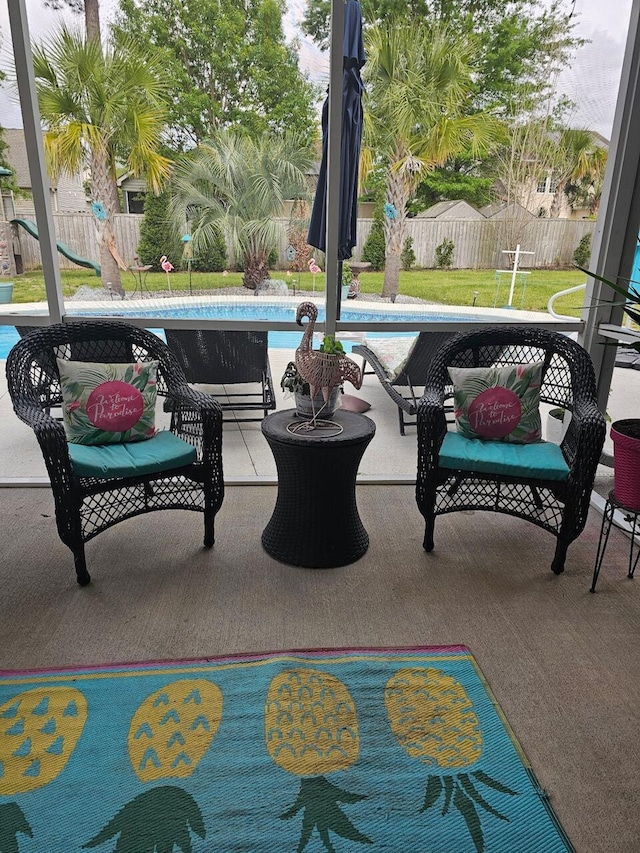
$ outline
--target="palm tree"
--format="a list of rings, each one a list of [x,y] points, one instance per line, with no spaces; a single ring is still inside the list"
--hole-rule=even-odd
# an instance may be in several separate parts
[[[386,199],[384,225],[386,244],[385,274],[382,296],[393,297],[397,294],[402,251],[406,229],[406,205],[412,198],[420,178],[452,157],[467,151],[474,158],[490,149],[497,138],[499,123],[485,113],[465,114],[472,92],[472,44],[444,26],[400,20],[376,24],[365,32],[367,59],[363,72],[366,89],[362,165],[364,176],[374,167],[382,165],[386,171]]]
[[[143,57],[132,43],[125,42],[103,48],[99,40],[63,29],[48,41],[34,48],[33,56],[40,113],[46,125],[45,150],[50,171],[54,177],[63,172],[76,172],[88,163],[90,167],[92,199],[98,234],[103,285],[110,282],[115,291],[122,293],[113,226],[113,216],[120,211],[116,177],[116,163],[122,163],[135,175],[144,173],[151,189],[157,193],[168,175],[170,161],[159,153],[165,118],[165,88],[160,57]]]
[[[556,166],[554,170],[554,177],[556,181],[556,186],[550,208],[550,217],[554,218],[559,216],[563,194],[569,185],[594,186],[594,193],[600,195],[602,182],[608,154],[604,148],[595,144],[593,134],[588,130],[567,128],[561,132],[556,149]],[[596,189],[600,186],[600,192]]]
[[[266,134],[254,139],[236,129],[222,129],[209,140],[185,155],[177,164],[171,180],[172,203],[170,207],[176,230],[181,232],[186,222],[190,222],[194,254],[209,247],[220,232],[224,235],[237,260],[242,260],[244,270],[243,285],[253,290],[268,276],[268,257],[287,229],[277,218],[283,215],[284,201],[308,198],[307,174],[313,161],[313,151],[297,133],[278,135]]]

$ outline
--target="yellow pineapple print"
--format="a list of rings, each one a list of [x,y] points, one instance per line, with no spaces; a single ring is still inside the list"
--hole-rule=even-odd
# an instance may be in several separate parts
[[[384,695],[386,709],[392,732],[400,745],[410,757],[418,759],[429,767],[453,771],[469,768],[477,762],[482,755],[483,741],[479,721],[464,687],[453,677],[436,668],[406,668],[398,671],[387,682]],[[498,792],[512,796],[518,794],[481,770],[475,771],[429,776],[422,811],[428,810],[444,795],[443,816],[447,814],[452,804],[463,818],[478,853],[484,851],[484,837],[477,806],[502,821],[509,820],[487,802],[476,786],[478,782]]]
[[[223,696],[216,684],[204,679],[185,679],[172,682],[150,695],[139,705],[132,718],[128,735],[129,759],[138,778],[145,783],[174,778],[187,778],[192,774],[209,748],[222,719]],[[175,845],[185,853],[191,852],[190,830],[204,840],[206,834],[200,807],[189,793],[176,785],[163,785],[143,792],[122,808],[97,835],[85,844],[83,848],[94,848],[119,835],[115,850],[137,852],[161,850],[173,851]]]
[[[181,680],[172,683],[147,697],[136,710],[131,722],[128,738],[128,750],[133,769],[143,783],[171,777],[184,778],[190,776],[208,749],[220,724],[223,704],[221,690],[214,684],[206,680]]]
[[[345,685],[331,674],[319,670],[300,668],[286,670],[273,678],[268,689],[265,705],[265,743],[270,756],[275,763],[287,772],[302,777],[300,790],[294,805],[282,815],[281,819],[290,819],[303,809],[302,831],[297,851],[302,853],[315,828],[328,852],[334,850],[329,837],[330,830],[350,840],[371,844],[371,840],[359,832],[339,807],[338,802],[354,803],[365,799],[364,795],[350,793],[325,780],[325,774],[347,769],[357,760],[359,752],[359,735],[355,705]]]
[[[87,703],[83,694],[73,687],[52,686],[27,690],[15,696],[0,706],[0,795],[12,796],[33,791],[53,781],[64,769],[82,733],[87,717]],[[32,837],[31,827],[20,807],[15,803],[0,804],[0,850],[18,850],[17,833]]]

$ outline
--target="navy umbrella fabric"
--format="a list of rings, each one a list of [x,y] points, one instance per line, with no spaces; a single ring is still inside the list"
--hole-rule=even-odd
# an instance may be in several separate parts
[[[361,8],[358,0],[346,0],[343,48],[343,76],[340,189],[338,253],[338,260],[343,261],[351,257],[356,241],[358,175],[363,122],[363,110],[362,105],[363,85],[360,72],[366,60],[363,41]],[[307,239],[308,244],[326,252],[326,210],[328,123],[328,96],[322,108],[322,158]]]

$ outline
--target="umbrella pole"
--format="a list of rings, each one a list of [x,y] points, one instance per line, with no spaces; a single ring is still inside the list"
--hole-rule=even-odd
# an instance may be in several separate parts
[[[338,261],[337,288],[337,304],[336,319],[339,320],[341,319],[342,287],[343,261]]]

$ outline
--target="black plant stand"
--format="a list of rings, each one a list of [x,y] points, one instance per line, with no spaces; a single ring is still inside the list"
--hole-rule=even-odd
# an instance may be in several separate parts
[[[597,554],[592,583],[590,592],[594,593],[597,581],[604,557],[616,509],[623,512],[627,521],[631,522],[631,535],[629,559],[628,578],[633,579],[640,554],[640,547],[634,559],[634,544],[636,544],[636,536],[640,534],[640,527],[639,523],[640,509],[634,509],[626,506],[617,500],[612,489],[608,496],[603,515]]]
[[[274,558],[290,565],[312,568],[331,568],[350,564],[360,558],[368,548],[369,538],[358,513],[355,491],[358,466],[365,450],[375,433],[375,423],[361,414],[337,411],[331,419],[343,428],[339,435],[324,435],[321,430],[291,434],[286,427],[293,421],[299,421],[293,409],[271,414],[262,421],[262,431],[273,452],[278,474],[278,496],[273,514],[262,535],[263,548]]]

